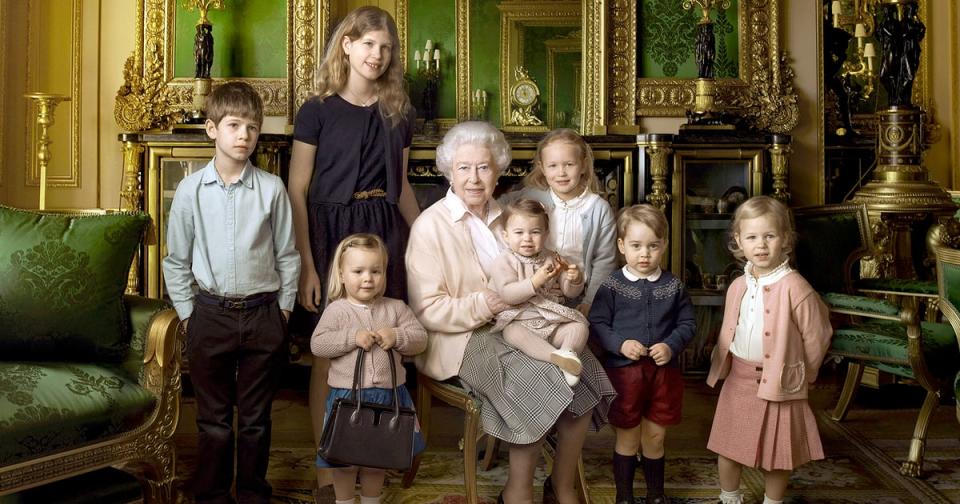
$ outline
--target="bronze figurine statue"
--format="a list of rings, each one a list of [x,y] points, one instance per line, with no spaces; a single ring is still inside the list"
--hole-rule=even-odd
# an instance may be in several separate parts
[[[200,78],[209,79],[213,60],[213,46],[214,42],[212,32],[212,25],[208,23],[196,24],[196,31],[194,52],[195,60],[195,78]]]

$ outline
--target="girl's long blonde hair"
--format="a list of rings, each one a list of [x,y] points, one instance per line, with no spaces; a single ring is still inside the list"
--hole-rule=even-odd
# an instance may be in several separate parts
[[[543,169],[542,160],[543,150],[554,142],[563,142],[572,144],[579,150],[582,173],[579,188],[588,188],[593,194],[603,194],[599,180],[594,169],[594,159],[591,147],[586,142],[581,135],[572,129],[564,128],[558,128],[547,133],[538,143],[533,163],[533,170],[524,178],[524,186],[545,190],[549,188]]]
[[[385,277],[387,272],[388,252],[382,240],[376,235],[365,233],[357,233],[347,237],[338,244],[331,263],[328,279],[328,295],[327,300],[328,304],[345,296],[342,274],[340,272],[344,255],[346,251],[352,248],[360,249],[379,253],[381,260],[381,268]],[[380,291],[376,297],[384,296],[386,285],[385,278]]]
[[[347,85],[350,69],[348,57],[343,49],[343,38],[347,37],[352,41],[357,40],[370,31],[385,31],[389,34],[393,48],[389,65],[376,83],[379,109],[382,116],[389,120],[394,128],[401,122],[411,107],[410,101],[405,88],[397,27],[391,15],[384,10],[374,6],[364,6],[353,10],[339,23],[329,40],[316,74],[316,95],[323,100],[341,91]]]

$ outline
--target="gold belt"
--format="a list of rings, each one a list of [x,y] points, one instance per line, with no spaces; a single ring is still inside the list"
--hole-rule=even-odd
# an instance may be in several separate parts
[[[364,200],[374,198],[386,198],[386,191],[382,189],[375,189],[368,191],[361,191],[353,193],[353,199],[358,200]]]

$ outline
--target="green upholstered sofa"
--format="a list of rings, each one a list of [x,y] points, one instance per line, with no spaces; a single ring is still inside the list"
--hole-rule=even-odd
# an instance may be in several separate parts
[[[150,219],[143,214],[102,212],[98,215],[74,215],[31,212],[0,206],[0,451],[0,495],[6,495],[108,466],[129,470],[142,480],[146,501],[171,502],[175,458],[172,437],[179,419],[180,379],[176,313],[161,301],[124,294],[129,270]]]

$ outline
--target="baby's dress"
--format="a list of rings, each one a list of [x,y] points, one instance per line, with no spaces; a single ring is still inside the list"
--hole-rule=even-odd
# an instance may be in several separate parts
[[[571,284],[566,279],[565,273],[561,272],[558,276],[551,279],[543,286],[536,290],[536,294],[523,304],[512,307],[497,314],[496,323],[492,331],[502,331],[508,324],[515,322],[545,339],[549,338],[560,324],[572,322],[588,323],[587,319],[578,311],[563,304],[566,298],[564,290],[569,294],[574,290],[582,291],[584,284]],[[531,278],[547,259],[551,259],[556,256],[555,252],[544,249],[536,257],[527,257],[508,250],[496,259],[491,269],[495,291],[498,278],[511,282]]]

